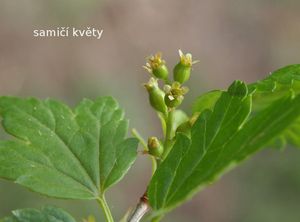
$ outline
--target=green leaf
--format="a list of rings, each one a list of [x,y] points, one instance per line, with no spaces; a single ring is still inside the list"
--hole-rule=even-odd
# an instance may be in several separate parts
[[[183,123],[189,120],[189,118],[185,112],[181,110],[174,110],[173,116],[171,117],[173,117],[171,121],[172,121],[171,137],[174,137],[175,135],[176,130],[178,127],[179,126]]]
[[[296,90],[299,90],[299,85],[294,81],[300,81],[300,64],[292,64],[294,65],[289,65],[281,68],[273,72],[263,80],[253,83],[249,85],[249,92],[255,91],[262,92],[278,92],[283,89],[288,89],[292,88]]]
[[[279,98],[287,95],[291,93],[291,92],[295,95],[299,95],[300,91],[300,64],[295,64],[284,67],[272,73],[268,77],[261,81],[256,82],[249,85],[249,89],[253,94],[253,110],[257,111],[261,110]],[[280,143],[279,147],[289,144],[294,146],[300,148],[300,119],[298,119],[290,125],[279,137],[275,139],[275,145],[273,142],[272,146],[276,146],[276,144]]]
[[[177,128],[183,123],[189,120],[189,118],[187,114],[184,111],[180,110],[174,110],[173,117],[172,115],[172,120],[170,120],[172,123],[171,136],[173,137],[175,134]],[[166,134],[166,123],[165,116],[160,113],[158,113],[158,116],[160,120],[163,131],[163,135],[165,136]]]
[[[265,79],[249,84],[248,83],[249,94],[252,94],[253,98],[253,109],[257,111],[267,107],[269,105],[274,101],[284,96],[289,94],[290,90],[298,94],[300,93],[300,64],[294,64],[279,69],[271,73]],[[217,90],[213,90],[198,97],[195,101],[193,105],[193,113],[197,112],[201,112],[206,109],[211,109],[219,98],[222,92],[223,91]]]
[[[223,92],[216,104],[213,112],[207,110],[202,113],[192,128],[191,145],[188,147],[188,139],[183,136],[179,136],[176,139],[176,143],[171,152],[157,170],[150,184],[148,192],[151,206],[156,210],[172,207],[173,205],[177,205],[178,200],[173,200],[172,197],[183,184],[197,168],[198,165],[207,152],[212,153],[216,150],[220,150],[220,148],[228,138],[232,136],[244,122],[249,114],[251,106],[251,100],[249,96],[247,96],[247,89],[244,83],[236,81],[231,86],[227,92]]]
[[[253,103],[254,107],[253,108],[255,111],[260,110],[266,107],[274,101],[288,94],[292,91],[297,95],[300,93],[300,64],[296,64],[294,65],[290,65],[273,72],[268,76],[264,79],[248,85],[249,92],[253,94]]]
[[[0,222],[76,222],[74,218],[66,212],[63,210],[59,208],[50,206],[48,206],[41,209],[42,210],[32,209],[23,209],[15,210],[12,212],[12,216],[1,219]]]
[[[199,112],[200,113],[207,109],[211,109],[215,104],[216,101],[218,100],[222,93],[222,91],[218,90],[215,90],[208,92],[198,97],[194,103],[192,109],[193,113]]]
[[[248,85],[249,91],[253,98],[253,105],[252,109],[254,113],[264,109],[280,98],[290,95],[291,92],[297,95],[300,93],[300,64],[293,64],[295,65],[290,65],[273,72],[268,76],[264,79]],[[282,147],[289,143],[294,146],[300,148],[300,119],[298,119],[287,128],[281,135],[274,139],[275,141],[271,146],[276,146]],[[201,112],[205,109],[212,109],[220,95],[221,91],[215,90],[202,95],[198,97],[193,105],[193,112]]]
[[[291,124],[287,130],[282,134],[282,139],[284,144],[288,143],[294,146],[295,147],[300,148],[300,119],[298,118],[295,122]]]
[[[249,115],[251,107],[251,96],[247,91],[247,87],[240,82],[236,82],[229,88],[228,92],[223,92],[217,101],[212,111],[208,110],[202,112],[202,113],[192,128],[192,133],[191,140],[181,134],[177,135],[176,142],[170,153],[157,170],[149,185],[148,192],[150,204],[156,213],[160,214],[172,209],[191,197],[201,189],[216,180],[226,170],[233,167],[237,163],[258,150],[263,148],[287,128],[300,115],[300,96],[294,97],[290,95],[279,100],[274,103],[266,109],[253,115],[249,120]]]
[[[290,95],[278,100],[266,109],[258,113],[248,121],[245,125],[239,132],[230,142],[228,145],[228,152],[232,152],[231,156],[234,157],[235,161],[239,161],[245,159],[249,155],[261,148],[263,148],[271,141],[276,138],[294,122],[300,115],[300,94],[296,97]],[[235,153],[232,153],[233,149],[239,150]]]
[[[34,98],[24,99],[12,97],[0,97],[0,112],[3,119],[3,126],[6,132],[17,138],[6,141],[0,141],[0,177],[12,180],[34,191],[50,196],[62,198],[87,199],[94,199],[103,194],[106,189],[121,179],[130,167],[136,157],[137,139],[125,139],[128,127],[128,121],[124,119],[124,114],[114,99],[110,97],[104,97],[93,101],[85,99],[73,111],[62,103],[50,99],[41,101]]]

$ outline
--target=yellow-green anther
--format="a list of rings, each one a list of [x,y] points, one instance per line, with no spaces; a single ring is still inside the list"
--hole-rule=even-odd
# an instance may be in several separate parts
[[[150,137],[148,140],[148,150],[149,154],[155,156],[155,157],[159,157],[162,155],[164,148],[163,150],[163,145],[161,143],[157,138],[158,137]]]
[[[151,105],[155,110],[165,114],[167,113],[167,107],[164,101],[164,99],[165,93],[159,88],[158,83],[156,78],[151,77],[148,83],[144,84],[144,85],[148,92],[149,96],[149,100]]]
[[[191,69],[192,65],[198,62],[199,61],[193,61],[192,58],[192,54],[188,53],[187,54],[183,54],[181,50],[179,50],[180,61],[174,68],[173,72],[174,76],[174,80],[182,84],[183,83],[190,79]]]
[[[168,78],[168,72],[169,74],[166,64],[165,66],[165,62],[162,58],[162,54],[160,53],[156,53],[155,55],[150,57],[148,60],[148,61],[145,66],[143,66],[148,72],[152,74],[157,78],[165,80],[169,79]]]
[[[179,82],[175,82],[171,85],[173,86],[167,85],[165,85],[164,90],[166,94],[165,95],[164,99],[165,103],[169,108],[173,108],[179,106],[182,102],[184,98],[184,95],[188,92],[188,88],[186,87],[182,87],[180,83]]]

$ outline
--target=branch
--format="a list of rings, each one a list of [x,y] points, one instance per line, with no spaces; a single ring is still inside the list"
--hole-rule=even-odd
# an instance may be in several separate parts
[[[127,222],[139,222],[142,218],[150,209],[150,207],[148,203],[148,199],[145,193],[140,199],[140,200],[136,207],[133,211],[133,212],[128,219]]]

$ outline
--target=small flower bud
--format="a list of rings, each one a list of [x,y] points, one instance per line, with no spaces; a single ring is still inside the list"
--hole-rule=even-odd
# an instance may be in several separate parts
[[[191,69],[192,65],[198,62],[199,61],[192,61],[192,55],[189,53],[185,54],[184,55],[180,49],[179,51],[180,61],[174,68],[173,72],[174,76],[174,80],[182,84],[183,83],[187,81],[190,77]]]
[[[169,108],[173,108],[179,106],[182,102],[184,98],[184,93],[185,95],[188,91],[188,88],[186,87],[181,87],[180,83],[179,82],[175,82],[171,85],[173,86],[166,85],[164,88],[166,94],[165,95],[164,99],[165,103]]]
[[[151,77],[148,83],[144,85],[147,90],[149,94],[149,100],[151,105],[155,110],[165,114],[167,113],[167,107],[164,101],[164,99],[165,93],[158,87],[158,83],[157,80]]]
[[[159,157],[162,155],[164,148],[163,150],[163,145],[161,143],[157,138],[158,137],[150,137],[148,140],[148,150],[149,154],[155,156],[155,157]]]
[[[143,66],[149,73],[153,74],[156,78],[166,80],[168,79],[168,70],[166,64],[165,66],[165,61],[160,57],[162,56],[161,53],[158,53],[153,56],[151,56],[148,60],[148,61],[145,66]]]

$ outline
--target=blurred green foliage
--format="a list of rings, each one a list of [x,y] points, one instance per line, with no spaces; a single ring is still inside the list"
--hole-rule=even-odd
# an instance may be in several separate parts
[[[1,0],[0,8],[0,95],[52,97],[66,101],[71,105],[85,97],[94,98],[100,95],[114,95],[127,112],[132,126],[142,129],[147,126],[142,132],[143,136],[157,134],[159,123],[149,108],[146,94],[141,85],[148,77],[141,67],[144,63],[144,57],[156,51],[164,51],[172,66],[177,62],[177,56],[171,57],[180,48],[187,51],[192,51],[200,63],[194,68],[189,87],[195,90],[186,96],[183,107],[188,109],[195,98],[206,90],[225,87],[236,78],[252,83],[266,73],[286,64],[299,62],[300,39],[299,19],[300,2],[295,0],[282,1],[278,0],[248,1],[224,1],[220,0],[210,1],[189,0],[185,1],[138,1],[101,1],[91,0],[85,1],[31,0],[27,1]],[[297,150],[287,149],[281,153],[267,150],[228,175],[215,185],[178,210],[169,215],[164,221],[254,222],[298,222],[300,217],[298,209],[300,193],[299,184],[299,156]],[[102,216],[95,204],[79,201],[70,201],[49,199],[33,193],[12,183],[0,180],[0,217],[7,215],[12,209],[28,207],[39,207],[45,204],[54,204],[64,208],[78,219],[91,214],[97,215],[99,220]],[[121,217],[129,206],[135,205],[148,181],[150,165],[144,157],[139,157],[137,164],[127,178],[111,192],[111,202],[115,203],[113,210]],[[73,41],[56,39],[40,40],[32,39],[32,29],[36,27],[48,27],[60,25],[99,26],[104,27],[103,39],[99,42],[88,41],[84,39]]]

